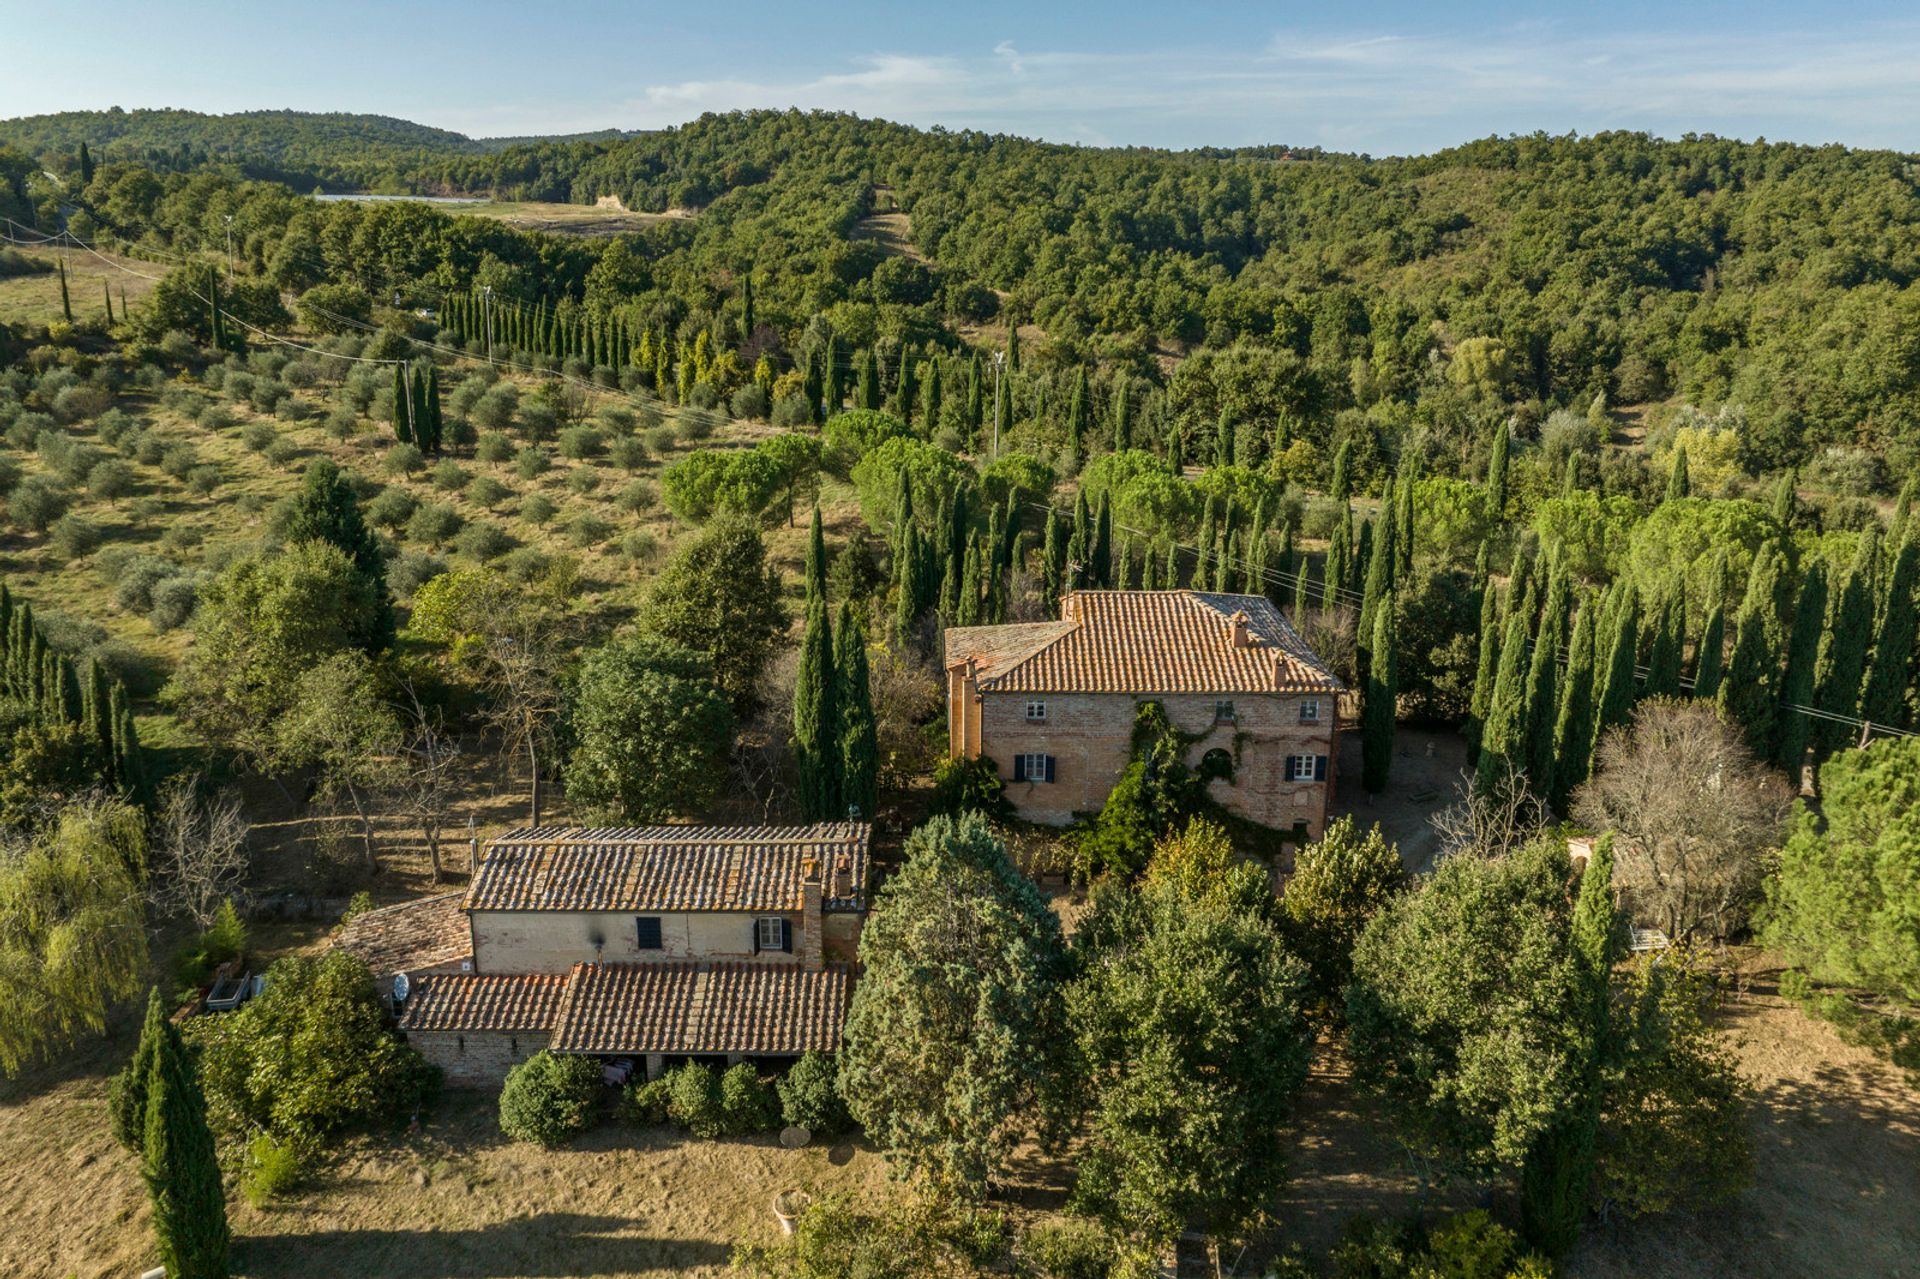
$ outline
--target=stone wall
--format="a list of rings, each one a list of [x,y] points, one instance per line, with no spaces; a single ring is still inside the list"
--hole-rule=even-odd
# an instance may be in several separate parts
[[[407,1036],[408,1041],[425,1059],[442,1068],[447,1086],[469,1088],[499,1088],[511,1068],[547,1046],[551,1035],[543,1031],[515,1033],[487,1031],[454,1032],[414,1031]]]
[[[1176,728],[1199,738],[1189,750],[1188,763],[1197,768],[1208,751],[1222,749],[1235,759],[1234,779],[1211,782],[1211,795],[1228,810],[1269,826],[1287,830],[1304,821],[1310,838],[1321,834],[1334,784],[1337,702],[1333,694],[1319,694],[1320,723],[1300,722],[1300,694],[1236,694],[1231,697],[1172,695],[1155,699],[1127,694],[1020,694],[987,692],[979,697],[977,752],[993,759],[1007,784],[1007,797],[1027,820],[1064,825],[1080,813],[1099,810],[1128,761],[1134,720],[1141,701],[1159,699]],[[1050,754],[1055,759],[1054,782],[1014,781],[1016,755],[1028,752]],[[1301,783],[1288,780],[1287,759],[1294,754],[1328,756],[1326,781]],[[1226,721],[1215,716],[1218,700],[1232,701],[1235,718]],[[1045,702],[1045,719],[1027,719],[1029,702]]]

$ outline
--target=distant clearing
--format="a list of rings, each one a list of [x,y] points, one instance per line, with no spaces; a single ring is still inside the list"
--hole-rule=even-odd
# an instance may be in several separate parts
[[[696,215],[692,210],[670,209],[662,213],[633,212],[617,205],[588,205],[526,201],[489,201],[479,204],[458,207],[454,212],[500,220],[519,229],[587,237],[607,237],[638,230],[664,222],[688,219]]]
[[[121,316],[123,292],[126,303],[137,304],[151,291],[154,283],[128,271],[160,276],[166,267],[136,259],[107,256],[129,269],[119,271],[84,250],[61,251],[42,247],[17,249],[23,255],[52,264],[64,255],[67,264],[69,295],[75,320],[99,318],[106,305],[102,282],[111,282],[115,317]],[[59,275],[51,270],[45,273],[0,278],[0,323],[43,325],[61,318]]]
[[[923,263],[928,259],[910,241],[911,228],[908,216],[901,212],[876,213],[860,220],[849,232],[849,239],[857,241],[864,240],[875,242],[889,255],[903,257]]]

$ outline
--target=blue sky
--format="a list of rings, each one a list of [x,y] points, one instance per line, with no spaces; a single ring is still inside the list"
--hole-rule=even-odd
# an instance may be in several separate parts
[[[734,0],[719,4],[614,4],[591,0],[437,3],[74,0],[58,5],[0,0],[0,116],[121,105],[225,111],[264,107],[379,112],[483,136],[661,126],[714,110],[749,107],[835,108],[922,125],[989,129],[1070,142],[1175,146],[1286,143],[1383,154],[1420,153],[1491,133],[1641,129],[1668,136],[1694,132],[1920,150],[1920,7],[1869,0],[1839,5],[1700,2],[1549,6],[1474,0],[1446,4],[1271,4],[845,3],[831,8]]]

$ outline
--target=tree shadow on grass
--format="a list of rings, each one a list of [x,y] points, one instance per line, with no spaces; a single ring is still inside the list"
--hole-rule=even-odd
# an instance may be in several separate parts
[[[662,1238],[629,1232],[645,1225],[644,1219],[564,1213],[542,1213],[468,1230],[338,1230],[236,1239],[232,1255],[234,1273],[247,1279],[274,1279],[324,1275],[352,1275],[362,1279],[535,1279],[601,1274],[676,1273],[692,1267],[724,1264],[731,1255],[731,1245],[715,1240]]]

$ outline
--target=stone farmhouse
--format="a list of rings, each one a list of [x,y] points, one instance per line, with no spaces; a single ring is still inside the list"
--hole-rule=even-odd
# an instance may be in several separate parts
[[[456,1085],[497,1085],[511,1067],[542,1049],[643,1062],[651,1077],[677,1058],[786,1058],[839,1047],[868,892],[870,828],[861,822],[797,827],[526,828],[510,832],[484,847],[467,889],[368,912],[348,921],[335,943],[366,961],[383,992],[403,973],[409,990],[395,1006],[400,1031]]]
[[[1324,828],[1334,786],[1339,697],[1345,688],[1271,603],[1263,596],[1179,591],[1075,591],[1062,596],[1060,621],[948,629],[944,649],[952,758],[990,757],[1007,783],[1007,797],[1023,818],[1059,825],[1097,811],[1129,762],[1132,730],[1140,703],[1158,700],[1175,727],[1193,740],[1188,764],[1212,776],[1211,795],[1228,810],[1263,825],[1318,839]]]

